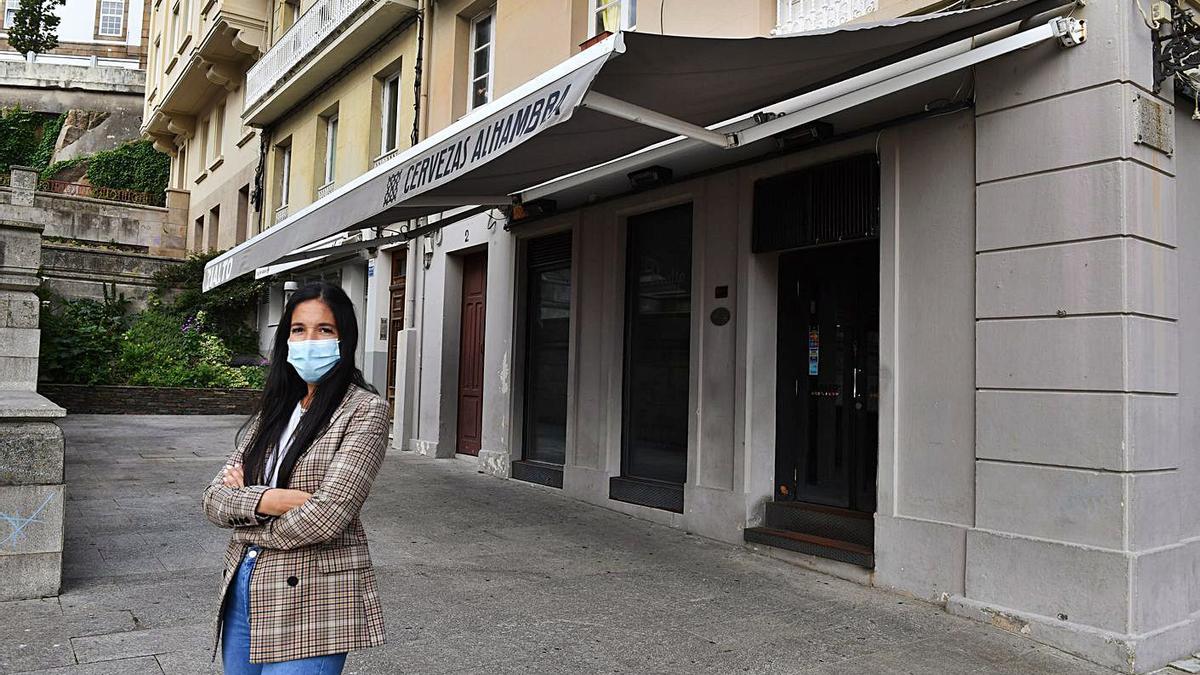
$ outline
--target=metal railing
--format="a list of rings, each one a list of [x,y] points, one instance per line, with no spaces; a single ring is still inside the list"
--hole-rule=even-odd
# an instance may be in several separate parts
[[[109,188],[57,180],[40,180],[37,187],[37,191],[73,196],[84,197],[102,200],[149,206],[163,206],[165,202],[165,195],[126,189]]]
[[[390,151],[375,158],[371,162],[371,168],[375,168],[386,162],[396,156],[399,152],[399,147],[398,147]]]
[[[317,0],[247,72],[243,111],[249,110],[280,83],[307,57],[362,7],[377,0]]]
[[[777,25],[773,32],[778,35],[830,28],[841,25],[875,11],[879,8],[879,0],[777,0]]]

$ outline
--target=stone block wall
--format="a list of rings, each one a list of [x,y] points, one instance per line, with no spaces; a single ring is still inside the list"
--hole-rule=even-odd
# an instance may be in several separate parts
[[[37,392],[67,410],[69,414],[249,415],[263,392],[253,389],[215,389],[120,386],[95,386],[40,383]]]

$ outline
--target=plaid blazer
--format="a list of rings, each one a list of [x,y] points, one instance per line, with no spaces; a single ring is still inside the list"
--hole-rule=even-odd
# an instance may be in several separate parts
[[[264,522],[254,512],[265,486],[225,487],[220,473],[204,491],[203,505],[206,518],[220,527],[233,528],[233,536],[226,550],[217,613],[212,622],[214,628],[213,657],[215,661],[220,640],[224,598],[248,544],[262,546],[250,585],[250,662],[257,663],[293,660],[381,645],[385,640],[381,602],[359,512],[382,462],[388,439],[388,410],[385,400],[352,385],[328,424],[296,462],[287,487],[313,493],[306,504]],[[225,465],[240,463],[257,426],[254,422]]]

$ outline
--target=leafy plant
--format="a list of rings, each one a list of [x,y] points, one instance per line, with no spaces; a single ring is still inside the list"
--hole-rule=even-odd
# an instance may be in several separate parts
[[[45,122],[42,128],[41,137],[37,147],[30,157],[28,165],[39,170],[48,166],[54,153],[58,137],[68,114],[63,113]]]
[[[258,336],[256,327],[252,324],[259,300],[266,288],[266,281],[253,279],[248,275],[235,279],[207,292],[201,292],[204,266],[221,252],[192,254],[185,262],[162,269],[155,274],[154,279],[159,297],[173,296],[170,310],[181,316],[192,316],[204,312],[210,330],[221,338],[233,352],[240,354],[256,354],[258,350]]]
[[[88,162],[87,178],[93,186],[117,189],[126,189],[155,194],[162,194],[169,184],[170,157],[154,149],[151,142],[142,140],[126,143],[114,149],[98,152],[87,158]]]
[[[62,171],[68,168],[82,164],[89,160],[85,157],[56,161],[40,170],[39,177],[42,180],[51,180]]]
[[[128,383],[135,385],[171,387],[221,387],[244,388],[261,385],[264,378],[261,366],[231,366],[232,354],[218,336],[206,330],[207,315],[202,312],[180,324],[175,313],[164,311],[161,306],[151,306],[139,315],[136,321],[121,337],[119,362],[122,370],[128,374]]]
[[[122,296],[118,296],[114,289],[110,297],[107,290],[103,301],[83,299],[64,300],[49,293],[44,293],[40,320],[41,332],[40,378],[51,382],[89,385],[106,384],[121,380],[122,375],[114,356],[119,350],[122,334],[129,325],[129,302]]]
[[[61,19],[54,11],[65,4],[65,0],[20,0],[12,25],[8,30],[8,41],[11,48],[21,54],[32,53],[39,54],[49,52],[58,46],[57,29]]]
[[[9,108],[0,109],[0,171],[7,173],[12,165],[29,165],[39,144],[38,131],[42,124],[42,116],[35,112],[23,109],[19,105]]]

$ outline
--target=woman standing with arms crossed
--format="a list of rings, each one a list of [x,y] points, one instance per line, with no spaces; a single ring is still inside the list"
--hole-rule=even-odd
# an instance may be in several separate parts
[[[348,650],[382,645],[384,638],[381,604],[359,513],[384,456],[388,435],[388,408],[364,380],[354,361],[359,336],[352,302],[339,287],[317,281],[295,292],[286,305],[275,336],[270,371],[258,409],[242,428],[236,448],[223,469],[204,492],[203,505],[208,520],[234,531],[226,551],[220,609],[215,619],[214,658],[221,642],[224,672],[230,675],[335,675],[342,672]]]

